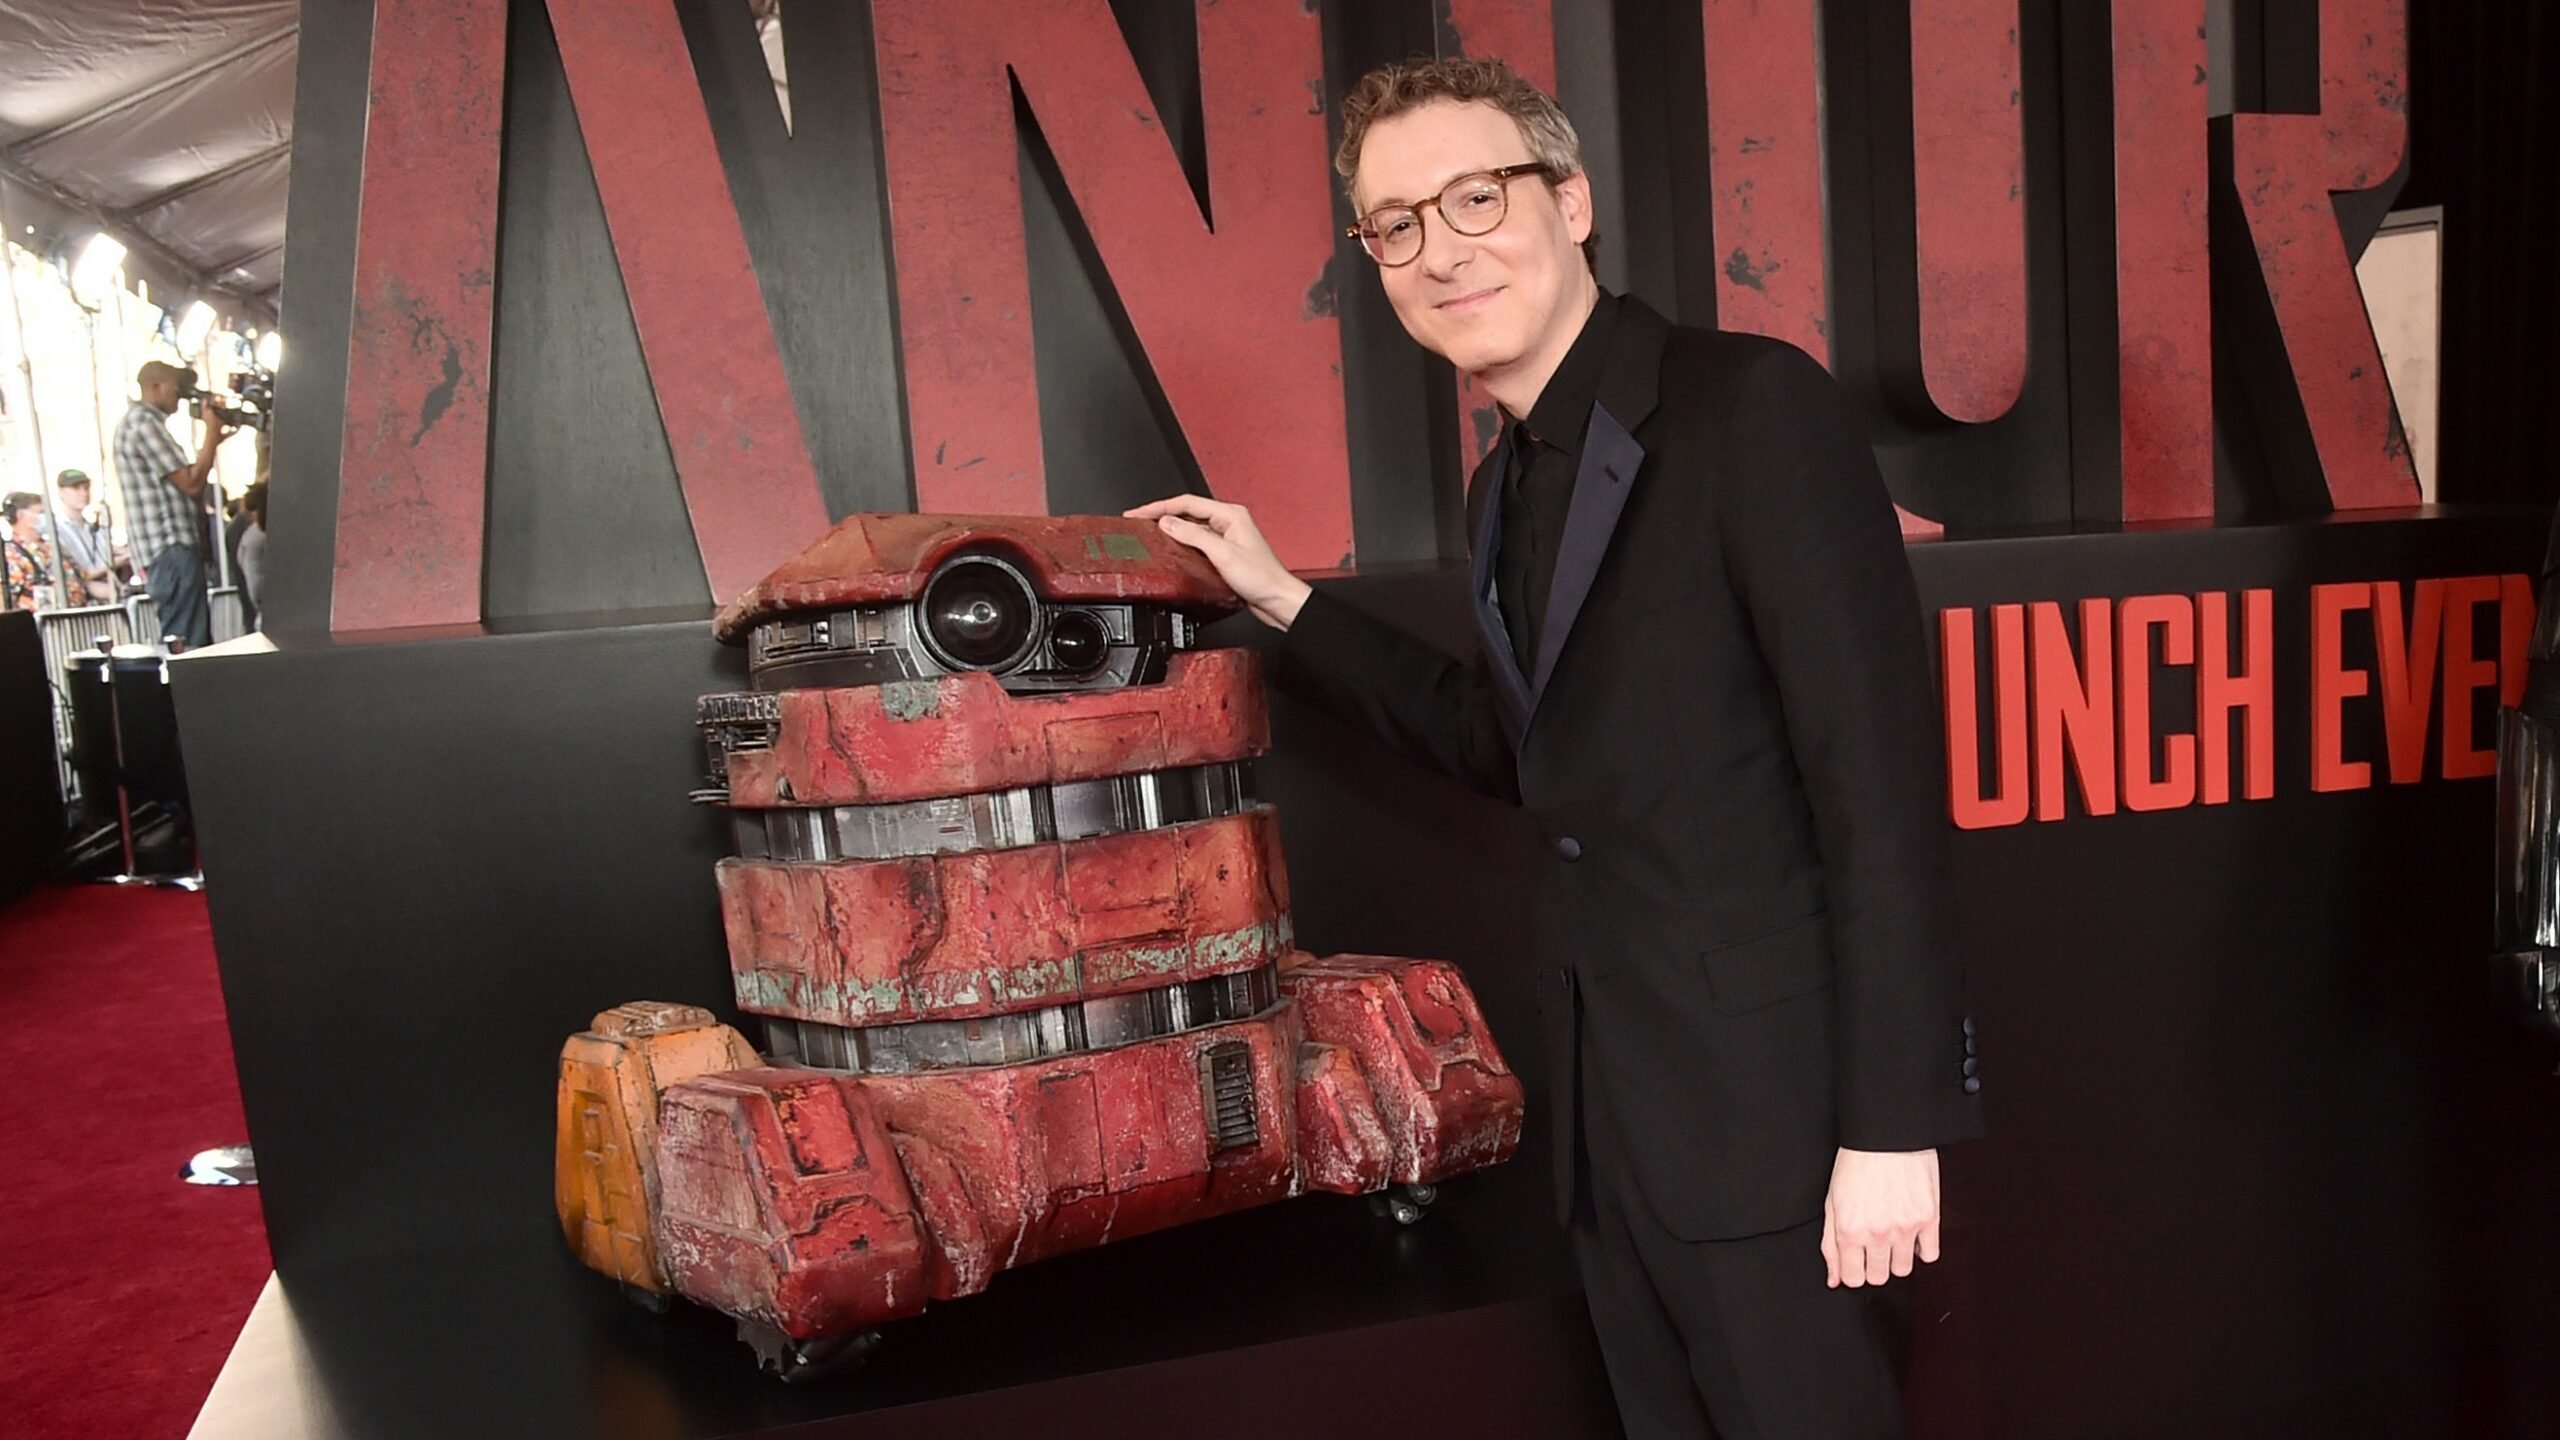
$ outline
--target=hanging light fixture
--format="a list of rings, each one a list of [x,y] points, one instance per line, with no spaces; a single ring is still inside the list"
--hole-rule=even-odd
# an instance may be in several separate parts
[[[218,320],[217,314],[209,304],[200,300],[192,303],[180,323],[176,335],[176,344],[180,353],[191,361],[200,355]]]
[[[70,284],[74,298],[83,308],[95,312],[103,308],[117,272],[129,252],[123,243],[100,231],[92,236],[83,246],[71,270]]]

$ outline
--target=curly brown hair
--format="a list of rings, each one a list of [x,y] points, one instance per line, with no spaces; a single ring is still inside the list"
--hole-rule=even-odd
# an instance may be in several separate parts
[[[1535,160],[1546,167],[1549,186],[1583,172],[1578,132],[1554,98],[1499,59],[1434,59],[1419,57],[1369,70],[1352,88],[1343,103],[1343,137],[1333,165],[1355,210],[1360,203],[1353,188],[1366,134],[1374,124],[1437,102],[1486,104],[1511,118]],[[1596,259],[1597,235],[1582,243],[1586,260]]]

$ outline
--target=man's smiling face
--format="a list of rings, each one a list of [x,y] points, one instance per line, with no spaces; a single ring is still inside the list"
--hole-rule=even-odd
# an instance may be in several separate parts
[[[1578,174],[1552,186],[1533,174],[1508,181],[1506,211],[1500,225],[1482,236],[1457,235],[1433,208],[1423,211],[1424,243],[1418,259],[1379,270],[1385,291],[1411,336],[1465,372],[1492,373],[1542,357],[1550,369],[1578,331],[1587,269],[1579,245],[1592,231],[1588,178]],[[1459,176],[1533,160],[1531,149],[1513,119],[1487,103],[1436,101],[1376,123],[1363,138],[1353,191],[1355,205],[1363,215],[1381,205],[1429,200]]]

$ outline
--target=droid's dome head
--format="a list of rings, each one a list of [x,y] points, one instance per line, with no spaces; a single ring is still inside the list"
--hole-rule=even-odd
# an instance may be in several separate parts
[[[1034,693],[1157,683],[1173,652],[1195,646],[1201,625],[1238,608],[1238,601],[1203,558],[1146,523],[1111,517],[972,517],[925,515],[860,515],[849,518],[721,611],[714,625],[719,639],[747,645],[756,690],[856,686],[971,672],[991,673],[1009,692]]]

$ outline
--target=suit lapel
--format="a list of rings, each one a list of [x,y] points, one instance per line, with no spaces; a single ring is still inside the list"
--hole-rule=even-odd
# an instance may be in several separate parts
[[[1603,405],[1595,404],[1586,434],[1565,526],[1560,540],[1529,696],[1532,715],[1545,690],[1558,658],[1596,578],[1645,452]]]
[[[1595,581],[1646,453],[1632,435],[1658,404],[1661,361],[1670,326],[1659,314],[1633,298],[1623,301],[1610,358],[1584,439],[1573,493],[1558,550],[1528,701],[1532,718]]]
[[[1471,606],[1479,641],[1503,706],[1503,719],[1515,742],[1524,730],[1531,706],[1529,686],[1518,665],[1513,645],[1492,593],[1496,550],[1500,542],[1503,491],[1511,479],[1511,446],[1507,437],[1488,453],[1471,490],[1471,500],[1478,508],[1473,528],[1470,573]]]

